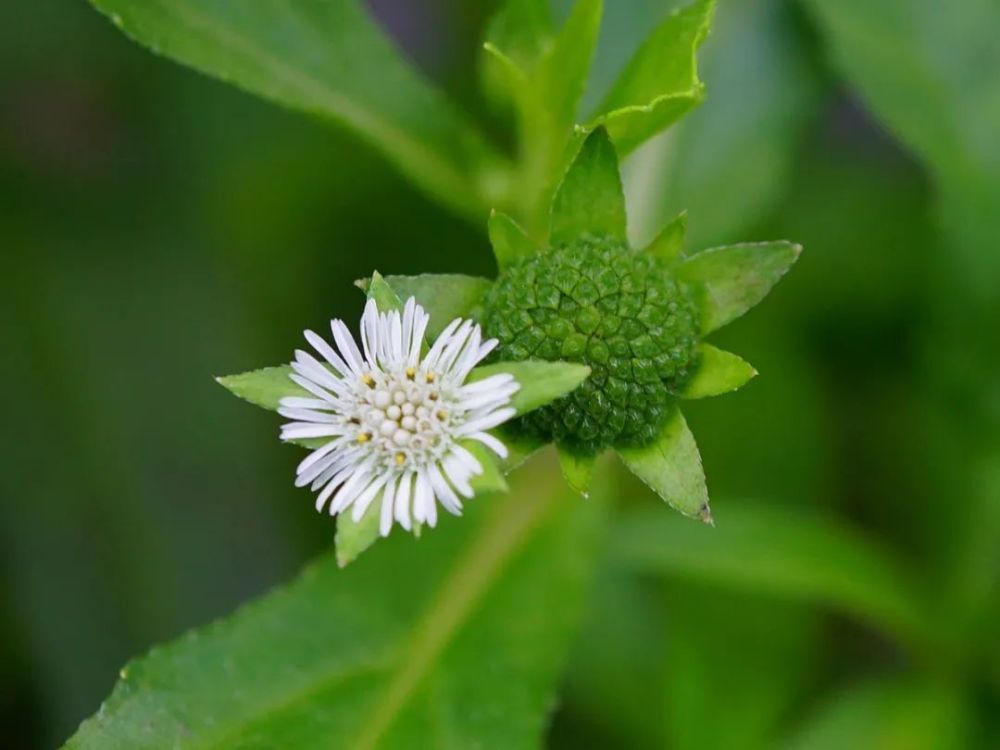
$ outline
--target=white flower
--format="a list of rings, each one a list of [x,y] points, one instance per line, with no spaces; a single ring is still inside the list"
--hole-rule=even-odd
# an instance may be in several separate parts
[[[386,537],[395,521],[408,531],[416,523],[437,524],[437,502],[454,515],[461,515],[462,497],[473,497],[470,479],[484,470],[479,461],[461,442],[475,439],[503,458],[508,453],[502,442],[487,432],[515,415],[509,399],[520,387],[512,375],[501,373],[473,383],[464,383],[472,370],[498,343],[493,339],[483,342],[481,328],[468,320],[456,319],[449,324],[421,359],[421,352],[429,316],[412,296],[400,312],[380,313],[370,299],[361,320],[362,353],[342,320],[330,321],[336,349],[310,330],[304,336],[326,362],[297,349],[291,379],[316,398],[283,397],[279,414],[293,421],[282,426],[281,440],[330,439],[304,459],[297,468],[296,484],[319,492],[315,506],[320,513],[327,505],[331,516],[351,509],[351,518],[358,522],[373,503],[380,503],[380,534]]]

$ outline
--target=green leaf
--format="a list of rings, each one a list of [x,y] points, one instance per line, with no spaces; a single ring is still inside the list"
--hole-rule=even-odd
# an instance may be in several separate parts
[[[378,310],[384,312],[403,309],[403,303],[397,293],[384,278],[376,270],[373,275],[366,289],[366,293],[369,298],[375,301]]]
[[[586,85],[587,79],[597,42],[603,8],[603,0],[577,0],[570,15],[554,40],[550,50],[541,58],[535,77],[535,84],[545,105],[555,131],[555,145],[564,145],[576,120],[577,110]]]
[[[500,462],[499,469],[506,476],[519,467],[546,444],[542,439],[536,436],[522,434],[505,424],[491,431],[503,442],[508,451],[508,456]]]
[[[514,376],[521,387],[512,397],[511,404],[516,410],[518,415],[522,415],[547,404],[571,392],[589,376],[591,369],[586,365],[568,362],[555,362],[536,360],[527,360],[516,362],[503,362],[477,367],[470,374],[467,382],[474,382],[501,373],[508,373]]]
[[[905,645],[921,641],[930,628],[930,617],[921,604],[901,562],[872,541],[840,522],[797,508],[758,503],[727,505],[715,529],[702,529],[655,512],[641,512],[620,524],[613,546],[615,557],[642,570],[659,572],[829,606],[854,616],[898,637]]]
[[[498,10],[489,24],[486,35],[486,42],[507,56],[521,69],[531,69],[550,43],[553,32],[553,27],[548,0],[506,0]]]
[[[425,310],[430,316],[426,337],[433,340],[453,319],[461,317],[468,318],[473,316],[474,310],[492,283],[489,279],[455,274],[424,274],[413,276],[387,275],[385,281],[402,301],[412,296]],[[369,279],[362,279],[355,282],[358,287],[367,292],[370,284]]]
[[[891,748],[911,750],[941,750],[976,747],[968,704],[956,686],[945,682],[935,683],[921,680],[882,679],[860,684],[838,692],[825,702],[783,746],[784,750],[840,750],[844,748],[855,748],[859,750],[881,750]]]
[[[679,410],[675,410],[656,441],[646,446],[617,449],[627,467],[669,505],[684,515],[711,525],[713,523],[705,477],[698,448],[683,416]]]
[[[289,377],[292,371],[288,365],[269,367],[234,375],[216,377],[216,381],[238,397],[264,409],[275,411],[279,408],[280,400],[287,396],[310,397],[309,393],[293,382]]]
[[[696,399],[720,395],[737,390],[758,374],[751,365],[738,356],[705,343],[699,343],[698,348],[699,362],[693,376],[684,387],[680,394],[681,398]]]
[[[488,226],[489,236],[498,266],[501,271],[517,261],[535,254],[540,250],[539,246],[527,236],[523,229],[512,219],[503,213],[492,211]]]
[[[626,240],[626,211],[616,152],[606,130],[598,128],[588,136],[556,192],[552,207],[550,241],[554,245],[572,241],[584,234],[598,234]]]
[[[696,52],[709,31],[715,7],[715,0],[701,0],[672,13],[647,38],[611,89],[592,119],[590,127],[605,125],[622,155],[630,152],[648,138],[672,124],[701,101],[704,96],[704,86],[698,78]]]
[[[664,227],[653,241],[643,249],[643,252],[650,253],[666,263],[671,264],[680,256],[687,229],[687,212],[683,211]]]
[[[336,525],[335,544],[337,565],[342,568],[352,563],[364,552],[379,540],[380,512],[380,502],[373,502],[359,521],[354,521],[351,512],[342,513],[337,516]],[[419,523],[414,528],[414,534],[419,535]]]
[[[246,606],[228,618],[198,630],[131,663],[103,708],[67,743],[68,750],[140,750],[175,746],[224,748],[439,747],[444,736],[453,747],[535,748],[541,744],[566,649],[580,614],[584,588],[596,558],[595,542],[602,525],[601,503],[578,503],[554,475],[552,465],[542,464],[522,474],[511,495],[470,502],[462,519],[445,518],[436,530],[418,539],[395,533],[372,554],[341,571],[331,555],[320,559],[297,581]],[[523,614],[512,628],[511,613]]]
[[[483,467],[483,473],[472,478],[471,485],[477,496],[482,493],[508,492],[509,488],[499,465],[496,455],[476,440],[466,440],[461,443],[469,452],[473,454]]]
[[[700,72],[710,94],[698,108],[671,129],[669,139],[652,144],[642,153],[643,170],[650,178],[636,197],[627,192],[633,216],[650,215],[650,225],[634,227],[646,236],[658,228],[652,221],[686,208],[695,221],[688,236],[688,247],[705,248],[748,233],[784,199],[802,161],[801,145],[807,130],[815,125],[822,88],[811,49],[802,37],[797,20],[784,0],[757,0],[727,3],[713,21],[711,42],[700,54]],[[643,212],[643,202],[656,204]]]
[[[596,45],[603,5],[602,0],[578,0],[559,33],[541,35],[541,26],[535,23],[528,35],[534,40],[531,45],[522,44],[521,50],[530,46],[534,53],[525,54],[496,34],[491,35],[484,46],[487,53],[487,70],[492,72],[492,79],[503,83],[516,106],[518,118],[518,173],[511,183],[512,192],[507,202],[532,236],[544,234],[554,188],[565,171],[578,145],[574,140],[574,124]],[[517,1],[500,10],[502,16],[510,6],[518,6],[518,16],[524,19],[528,14]],[[522,26],[529,27],[530,21],[522,20]]]
[[[477,128],[446,97],[424,80],[393,46],[357,0],[318,3],[307,0],[283,0],[253,4],[175,0],[151,2],[139,0],[91,0],[128,36],[158,53],[288,107],[327,118],[350,129],[382,151],[408,178],[440,201],[465,214],[479,216],[485,211],[476,168],[498,160]]]
[[[562,473],[570,488],[584,497],[588,497],[590,484],[596,457],[579,455],[560,448],[558,452]]]
[[[741,244],[704,250],[688,258],[677,267],[676,275],[683,280],[700,286],[704,292],[702,311],[702,332],[707,334],[734,320],[761,301],[798,258],[802,246],[784,241]]]

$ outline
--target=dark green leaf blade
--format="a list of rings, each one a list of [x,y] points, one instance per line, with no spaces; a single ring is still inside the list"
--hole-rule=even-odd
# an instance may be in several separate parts
[[[66,746],[72,750],[141,750],[171,746],[228,748],[247,747],[437,747],[443,730],[457,746],[536,747],[541,741],[565,649],[579,615],[583,588],[593,563],[595,535],[601,527],[600,505],[579,503],[560,483],[549,464],[524,473],[512,495],[469,504],[465,518],[447,521],[419,540],[395,534],[374,553],[341,571],[330,555],[309,568],[298,581],[238,611],[235,615],[157,649],[124,668],[122,680],[99,713],[86,722]],[[544,603],[545,617],[523,618],[511,628],[509,612],[536,612]]]
[[[466,214],[481,216],[485,211],[471,166],[496,159],[478,131],[445,96],[424,81],[396,50],[357,0],[320,3],[303,0],[282,0],[267,3],[195,2],[191,0],[93,0],[93,4],[134,40],[166,56],[283,105],[339,122],[381,150],[408,178],[441,201]]]
[[[598,128],[588,136],[556,192],[552,207],[550,240],[553,245],[571,241],[587,233],[607,236],[622,240],[626,240],[626,210],[616,151],[606,130]]]
[[[427,332],[427,338],[433,340],[453,319],[461,317],[466,318],[471,317],[482,297],[493,283],[488,279],[457,274],[423,274],[414,276],[388,275],[384,277],[385,281],[402,301],[414,297],[430,316]],[[370,282],[367,278],[354,282],[367,293]]]
[[[467,382],[473,382],[502,373],[508,373],[514,376],[521,387],[512,397],[511,404],[516,410],[518,415],[522,415],[561,397],[572,391],[588,377],[591,371],[589,367],[583,364],[568,362],[553,362],[537,360],[528,360],[516,362],[503,362],[477,367],[470,374]]]
[[[644,569],[832,606],[912,643],[929,628],[929,621],[899,560],[843,523],[810,512],[787,507],[771,506],[759,502],[751,504],[729,504],[715,529],[701,529],[655,512],[643,512],[622,523],[614,545],[618,558]]]
[[[757,371],[748,363],[738,356],[702,342],[698,347],[699,361],[694,375],[685,385],[680,394],[681,398],[696,399],[720,395],[737,390],[757,375]]]
[[[594,116],[591,126],[603,124],[609,131],[621,153],[625,155],[650,137],[674,122],[699,103],[704,95],[704,87],[698,76],[696,52],[709,31],[715,7],[715,0],[700,0],[671,14],[650,34],[612,88]]]
[[[677,267],[677,276],[683,280],[698,285],[704,290],[702,326],[702,333],[714,331],[739,317],[762,300],[799,257],[802,246],[786,241],[741,244],[704,250],[688,258]]]
[[[675,410],[656,441],[646,446],[617,449],[619,454],[627,467],[669,505],[684,515],[709,524],[713,523],[709,503],[708,492],[700,454],[692,434],[680,410]]]

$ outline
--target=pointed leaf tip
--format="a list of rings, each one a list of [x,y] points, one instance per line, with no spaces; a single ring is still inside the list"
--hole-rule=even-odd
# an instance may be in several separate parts
[[[433,339],[455,318],[470,318],[485,293],[493,283],[488,279],[457,274],[423,274],[414,276],[389,275],[385,277],[385,281],[403,301],[413,296],[430,316],[427,332],[428,339]],[[364,280],[366,285],[363,289],[367,289],[368,280]]]
[[[702,303],[702,333],[709,333],[736,319],[761,301],[796,261],[803,250],[801,245],[786,241],[749,243],[706,249],[687,258],[677,267],[677,274],[682,280],[700,287],[704,292]]]
[[[716,0],[698,0],[689,5],[672,12],[652,31],[626,66],[591,120],[592,124],[605,123],[622,155],[628,154],[647,139],[677,121],[704,98],[704,85],[699,78],[696,52],[710,31]]]
[[[707,486],[701,459],[696,443],[680,411],[676,410],[655,441],[645,446],[618,449],[619,454],[628,468],[667,503],[684,515],[712,525]]]
[[[564,448],[560,447],[558,453],[562,473],[570,488],[585,498],[589,498],[589,490],[596,456],[580,455],[569,451]]]
[[[488,224],[488,233],[498,267],[501,271],[520,260],[535,254],[541,249],[512,218],[494,209],[491,213]]]
[[[378,271],[374,271],[366,290],[367,297],[375,301],[378,310],[385,312],[392,310],[402,310],[403,303],[400,297],[390,284]]]
[[[739,389],[759,374],[754,367],[738,356],[702,342],[698,347],[698,362],[696,370],[679,395],[686,399],[696,399],[725,394]]]
[[[288,365],[268,367],[233,375],[215,377],[216,381],[236,396],[257,406],[273,411],[278,409],[282,398],[290,396],[308,397],[309,393],[293,382],[289,376],[292,371]]]
[[[666,263],[671,264],[680,256],[687,230],[688,215],[686,210],[680,213],[677,217],[664,226],[657,237],[645,247],[642,251],[653,255]]]
[[[625,202],[619,170],[618,154],[607,132],[602,126],[594,129],[586,139],[556,192],[552,207],[550,235],[552,245],[569,242],[585,234],[598,234],[626,241],[626,215]]]

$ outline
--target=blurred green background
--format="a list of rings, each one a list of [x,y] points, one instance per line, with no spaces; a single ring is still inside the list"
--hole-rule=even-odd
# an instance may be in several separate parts
[[[689,407],[713,494],[718,536],[682,520],[664,522],[661,557],[636,552],[648,512],[668,513],[635,485],[622,486],[626,513],[611,541],[548,740],[553,747],[788,748],[1000,748],[1000,167],[1000,10],[993,0],[963,0],[944,7],[930,0],[720,0],[716,26],[701,55],[708,102],[625,164],[633,233],[641,240],[681,208],[690,210],[691,246],[788,237],[806,246],[801,262],[760,308],[715,339],[755,363],[762,375],[740,393]],[[355,136],[279,109],[149,54],[130,42],[81,0],[16,0],[0,5],[0,398],[0,745],[12,748],[53,747],[99,706],[126,659],[287,579],[332,539],[332,529],[291,484],[296,451],[276,443],[277,420],[228,396],[210,377],[286,360],[304,328],[360,313],[362,299],[349,282],[372,271],[495,273],[483,227],[454,217],[417,192]],[[373,11],[424,71],[483,120],[491,117],[475,94],[477,42],[493,4],[457,0],[377,1]],[[607,86],[668,1],[608,2],[591,91]],[[933,618],[896,617],[871,578],[882,559]],[[798,518],[822,519],[822,537],[799,537]],[[822,578],[874,593],[832,597]]]

